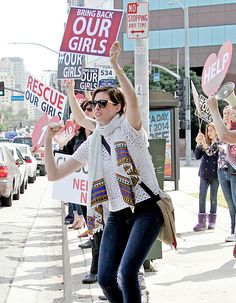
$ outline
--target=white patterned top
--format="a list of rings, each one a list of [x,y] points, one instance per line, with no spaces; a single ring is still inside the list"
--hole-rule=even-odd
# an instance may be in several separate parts
[[[140,179],[156,194],[158,194],[160,190],[156,177],[153,164],[147,146],[148,143],[146,138],[146,134],[143,128],[137,132],[128,122],[125,118],[121,126],[121,133],[122,137],[126,143],[130,155],[138,171]],[[116,165],[113,165],[111,156],[103,145],[103,160],[104,178],[109,201],[109,211],[118,211],[128,207],[127,203],[125,203],[121,194],[115,171]],[[81,144],[72,156],[76,160],[82,163],[88,163],[89,147],[92,135],[82,144]],[[137,203],[149,198],[151,197],[143,190],[141,186],[138,185],[134,187],[135,202]],[[105,137],[105,139],[109,145],[114,144],[114,141],[111,135]]]

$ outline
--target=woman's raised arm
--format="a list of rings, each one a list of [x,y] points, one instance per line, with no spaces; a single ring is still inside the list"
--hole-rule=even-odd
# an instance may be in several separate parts
[[[127,119],[132,126],[136,129],[139,130],[141,127],[141,117],[138,105],[137,98],[134,88],[132,84],[120,66],[118,62],[118,58],[121,51],[120,44],[117,40],[116,42],[114,42],[110,50],[110,61],[118,79],[121,89],[125,97],[126,103],[126,111],[125,111]]]
[[[66,80],[67,95],[68,97],[69,105],[70,105],[73,116],[73,117],[78,124],[86,129],[88,129],[92,131],[95,129],[96,125],[96,123],[94,119],[87,117],[76,99],[74,92],[74,80]]]

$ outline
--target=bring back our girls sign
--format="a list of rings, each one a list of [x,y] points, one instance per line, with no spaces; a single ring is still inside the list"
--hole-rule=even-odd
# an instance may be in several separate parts
[[[89,9],[82,7],[71,7],[69,14],[60,50],[60,52],[67,52],[109,57],[109,51],[114,41],[116,41],[118,34],[123,15],[123,10],[109,10]]]

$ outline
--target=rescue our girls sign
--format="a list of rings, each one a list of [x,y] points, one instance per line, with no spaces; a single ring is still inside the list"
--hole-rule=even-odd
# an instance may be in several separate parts
[[[60,52],[78,53],[83,54],[99,56],[109,57],[109,51],[114,41],[116,41],[123,15],[123,10],[108,10],[90,9],[82,7],[71,7],[69,14],[60,50]]]
[[[87,205],[88,193],[88,171],[87,167],[82,167],[82,168],[66,177],[60,180],[53,182],[52,195],[52,199],[60,200],[77,204]],[[55,159],[58,166],[70,158],[70,155],[58,153],[55,153]]]
[[[32,106],[33,106],[50,117],[58,116],[60,120],[62,119],[67,99],[67,97],[53,88],[34,78],[33,76],[29,75],[27,82],[25,94],[25,100],[28,100]]]

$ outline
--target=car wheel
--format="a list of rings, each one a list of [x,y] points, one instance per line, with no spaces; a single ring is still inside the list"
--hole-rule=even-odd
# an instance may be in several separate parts
[[[34,183],[34,181],[35,177],[28,177],[28,183]]]
[[[21,186],[20,187],[20,194],[24,194],[25,188],[25,182],[23,181]]]
[[[12,194],[8,197],[3,197],[2,195],[1,200],[2,207],[3,206],[9,207],[12,206],[12,197],[13,199]]]
[[[46,175],[46,171],[44,166],[40,171],[40,176],[45,176]]]
[[[19,187],[17,193],[13,195],[13,199],[15,200],[19,200],[20,198],[20,189]]]

